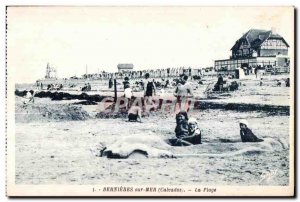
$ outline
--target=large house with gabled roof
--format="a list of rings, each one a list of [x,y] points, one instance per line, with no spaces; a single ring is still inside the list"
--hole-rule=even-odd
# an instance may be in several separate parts
[[[253,73],[253,69],[258,68],[263,69],[267,67],[270,68],[276,69],[282,72],[289,72],[289,60],[288,51],[289,45],[284,38],[280,35],[276,33],[275,29],[269,30],[251,29],[246,33],[239,39],[234,44],[231,49],[232,54],[230,59],[220,60],[215,60],[215,67],[216,71],[233,71],[239,68],[243,68],[245,70],[246,74]]]

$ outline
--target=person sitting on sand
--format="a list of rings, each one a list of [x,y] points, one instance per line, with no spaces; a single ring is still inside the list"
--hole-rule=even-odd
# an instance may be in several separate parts
[[[244,142],[262,142],[263,140],[256,137],[251,130],[251,129],[248,128],[248,121],[243,119],[241,120],[240,121],[240,135],[243,143]]]
[[[282,86],[281,85],[281,84],[280,80],[277,80],[276,85],[278,87]]]
[[[175,132],[176,138],[170,139],[169,142],[172,146],[188,146],[193,144],[188,141],[189,140],[188,138],[190,137],[189,134],[188,117],[187,112],[183,111],[180,111],[176,116],[176,125]]]
[[[198,122],[197,121],[195,118],[189,118],[188,123],[189,136],[188,137],[184,137],[184,141],[185,140],[193,144],[201,144],[201,132],[198,126]]]
[[[179,112],[176,116],[176,126],[175,130],[176,136],[177,138],[181,138],[187,136],[188,136],[189,133],[188,128],[188,116],[186,112],[184,111]]]
[[[180,118],[178,115],[179,121],[179,124],[177,124],[177,133],[175,133],[179,135],[176,135],[177,139],[174,143],[173,145],[176,146],[188,146],[192,145],[201,144],[201,132],[198,126],[197,120],[194,118],[189,118],[187,124],[188,122],[187,128],[188,132],[186,134],[186,126],[184,121],[180,121],[182,119],[183,119],[182,115],[185,116],[184,114],[186,112],[184,112],[182,113],[181,113]]]
[[[129,110],[128,111],[128,121],[131,122],[137,122],[139,118],[139,122],[142,123],[141,115],[142,111],[141,107],[137,106],[133,106],[135,105],[131,106]]]

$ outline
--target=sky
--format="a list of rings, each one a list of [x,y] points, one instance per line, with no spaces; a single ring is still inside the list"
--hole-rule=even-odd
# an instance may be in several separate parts
[[[294,48],[294,15],[292,7],[78,7],[19,7],[7,7],[7,61],[8,75],[13,77],[17,83],[29,83],[44,77],[47,63],[57,69],[57,75],[61,78],[73,76],[80,76],[86,72],[86,65],[89,73],[96,73],[100,70],[115,72],[119,63],[133,63],[136,70],[188,66],[195,68],[213,66],[215,60],[229,58],[231,48],[238,39],[251,28],[270,30],[273,26],[278,33],[284,37],[290,46],[290,54]]]

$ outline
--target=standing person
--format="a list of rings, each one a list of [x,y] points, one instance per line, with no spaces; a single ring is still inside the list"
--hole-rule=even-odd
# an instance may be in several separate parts
[[[129,109],[130,107],[131,99],[133,95],[132,90],[128,84],[125,86],[124,95],[126,99],[127,103],[126,109]]]
[[[194,96],[192,92],[192,88],[190,84],[188,82],[187,84],[188,77],[187,75],[183,75],[181,80],[179,80],[179,83],[178,83],[174,93],[174,95],[176,98],[175,111],[177,111],[177,105],[179,108],[179,110],[181,110],[183,101],[188,102],[187,98],[192,98]],[[187,112],[189,109],[189,105],[186,110]]]
[[[146,108],[147,104],[147,100],[149,104],[150,103],[151,106],[153,104],[152,99],[153,95],[157,94],[156,93],[156,87],[154,81],[152,81],[148,78],[150,77],[149,73],[146,73],[145,76],[145,82],[144,99],[144,104]]]
[[[109,88],[110,90],[113,86],[113,81],[112,76],[109,80]]]
[[[169,80],[170,79],[167,79],[165,84],[164,88],[168,88],[170,83]]]
[[[254,72],[256,76],[257,79],[258,68],[259,67],[255,67]]]
[[[162,79],[161,82],[161,88],[165,88],[166,83],[165,79]]]
[[[129,87],[130,87],[129,78],[127,77],[125,77],[123,82],[124,90]]]
[[[286,86],[286,87],[290,87],[290,78],[287,78],[285,82]]]
[[[142,79],[140,82],[141,89],[144,90],[144,83]]]

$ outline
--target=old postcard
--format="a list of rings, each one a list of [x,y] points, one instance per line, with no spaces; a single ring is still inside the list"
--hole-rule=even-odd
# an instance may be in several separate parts
[[[7,150],[6,179],[8,196],[148,196],[152,197],[203,196],[294,196],[295,175],[294,166],[295,145],[294,140],[294,59],[294,7],[140,7],[58,6],[8,6],[6,18],[7,106]]]

